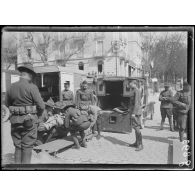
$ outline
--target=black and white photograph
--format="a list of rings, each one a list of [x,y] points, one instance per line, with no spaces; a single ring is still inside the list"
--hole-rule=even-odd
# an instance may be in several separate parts
[[[91,170],[102,169],[143,170],[148,168],[188,170],[194,168],[193,153],[194,110],[193,106],[194,82],[194,28],[190,26],[155,26],[137,26],[72,26],[58,27],[54,26],[16,27],[9,26],[2,28],[1,40],[1,169],[10,170],[22,169],[73,170],[86,169]]]

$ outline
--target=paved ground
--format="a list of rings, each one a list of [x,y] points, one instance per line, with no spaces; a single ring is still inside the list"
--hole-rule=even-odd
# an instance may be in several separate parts
[[[173,156],[172,145],[173,141],[178,143],[178,132],[170,132],[168,126],[168,121],[166,121],[166,125],[164,130],[159,130],[160,122],[160,115],[158,98],[158,94],[150,96],[150,101],[155,101],[155,112],[154,119],[146,121],[146,127],[142,130],[143,138],[144,149],[140,152],[136,152],[134,148],[128,147],[128,144],[134,142],[135,138],[134,131],[130,134],[124,134],[114,133],[102,132],[102,137],[99,141],[94,138],[89,142],[87,148],[82,148],[78,150],[72,148],[58,154],[56,158],[52,157],[46,153],[42,152],[37,155],[34,151],[32,159],[32,163],[61,163],[65,164],[80,163],[89,163],[118,164],[116,163],[123,164],[173,164]],[[2,147],[3,161],[5,164],[9,163],[13,163],[13,155],[14,149],[12,141],[10,135],[10,123],[3,123],[2,134]]]

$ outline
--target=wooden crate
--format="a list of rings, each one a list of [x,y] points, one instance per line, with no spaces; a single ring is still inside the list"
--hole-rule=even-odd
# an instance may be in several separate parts
[[[101,130],[104,131],[111,132],[126,133],[130,133],[132,131],[130,119],[129,114],[121,114],[114,111],[101,111]]]

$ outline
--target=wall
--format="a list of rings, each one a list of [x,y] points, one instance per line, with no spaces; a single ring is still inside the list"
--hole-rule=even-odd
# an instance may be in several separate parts
[[[120,54],[117,54],[123,56],[125,60],[133,60],[137,67],[141,67],[141,61],[142,53],[140,48],[136,42],[140,44],[140,38],[139,33],[135,32],[89,32],[89,36],[84,48],[84,55],[82,59],[78,59],[78,55],[73,56],[66,64],[67,67],[73,71],[78,70],[78,63],[82,61],[84,64],[84,69],[83,73],[87,74],[94,72],[98,72],[97,68],[99,59],[104,61],[104,66],[103,70],[105,74],[111,74],[116,75],[116,54],[112,52],[112,42],[116,40],[123,43],[127,42],[126,47],[122,45]],[[117,61],[117,72],[119,76],[128,76],[128,68],[126,65],[126,61],[120,65],[120,60],[118,56]],[[96,53],[98,39],[103,41],[103,56],[97,56],[100,55]],[[28,47],[28,43],[18,54],[19,63],[23,61],[27,58],[22,59],[21,53],[25,53]],[[32,55],[34,61],[39,60],[40,62],[40,57],[32,47]],[[56,55],[60,53],[59,51],[51,52],[51,54],[49,57],[49,60],[55,60]],[[55,36],[62,37],[63,33],[55,33]],[[70,46],[66,46],[66,50],[68,53],[71,49]],[[44,65],[41,63],[36,63],[33,65],[38,66]],[[54,65],[57,63],[53,61],[54,62],[49,62],[49,65]],[[36,33],[37,37],[35,38],[38,39],[41,33]],[[19,35],[22,36],[26,36],[25,33]],[[79,34],[77,31],[73,34]],[[69,33],[70,37],[73,33]],[[134,74],[138,74],[135,70]],[[52,47],[49,49],[52,50]]]

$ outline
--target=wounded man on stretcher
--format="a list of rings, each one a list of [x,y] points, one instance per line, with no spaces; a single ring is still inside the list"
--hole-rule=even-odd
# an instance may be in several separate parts
[[[75,144],[76,148],[80,148],[80,146],[87,147],[86,142],[85,134],[85,130],[86,130],[94,126],[96,122],[98,114],[99,109],[93,106],[89,106],[86,110],[82,110],[76,109],[74,105],[63,105],[59,102],[54,103],[53,100],[49,99],[45,104],[46,104],[46,108],[44,114],[43,114],[41,123],[39,123],[38,130],[38,140],[37,145],[51,141],[53,139],[62,138],[67,136],[67,135],[69,131]],[[79,143],[77,136],[79,133],[81,138],[81,143]]]

